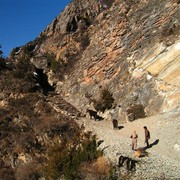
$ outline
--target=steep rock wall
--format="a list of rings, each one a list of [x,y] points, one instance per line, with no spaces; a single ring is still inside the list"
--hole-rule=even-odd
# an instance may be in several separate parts
[[[175,0],[155,1],[156,0],[118,1],[113,1],[107,6],[96,1],[74,0],[63,11],[45,30],[40,36],[46,36],[37,53],[38,55],[47,52],[53,52],[56,56],[56,60],[66,65],[65,69],[61,75],[61,80],[54,78],[53,74],[49,72],[49,81],[56,83],[56,91],[60,93],[70,102],[84,112],[84,109],[92,105],[90,100],[98,98],[103,88],[108,88],[113,95],[116,104],[121,104],[125,110],[133,105],[141,105],[148,116],[156,113],[169,111],[179,107],[179,77],[180,73],[178,70],[180,65],[179,50],[179,1]]]

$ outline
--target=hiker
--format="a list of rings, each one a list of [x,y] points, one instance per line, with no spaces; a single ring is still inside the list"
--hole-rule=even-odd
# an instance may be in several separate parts
[[[138,136],[135,130],[134,130],[131,136],[129,137],[132,138],[132,150],[135,150],[137,147],[137,140]]]
[[[146,126],[142,127],[144,128],[145,134],[145,143],[148,145],[146,146],[148,149],[149,145],[150,133]]]

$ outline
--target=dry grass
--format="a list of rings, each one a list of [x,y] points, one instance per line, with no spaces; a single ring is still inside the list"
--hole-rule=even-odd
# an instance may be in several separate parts
[[[87,178],[85,179],[91,178],[97,180],[103,180],[108,179],[109,176],[110,178],[110,168],[111,168],[109,163],[107,159],[103,156],[100,157],[95,161],[90,164],[88,163],[83,163],[80,168],[80,172],[83,180],[84,179]]]

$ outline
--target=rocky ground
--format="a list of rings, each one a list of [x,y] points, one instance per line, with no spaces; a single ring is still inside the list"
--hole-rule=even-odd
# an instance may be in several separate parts
[[[91,131],[97,135],[98,140],[102,140],[103,142],[100,146],[101,149],[104,149],[104,155],[112,162],[117,165],[118,164],[118,160],[121,155],[129,157],[137,161],[135,171],[127,171],[124,167],[120,168],[118,172],[128,176],[128,179],[164,179],[180,179],[180,124],[179,113],[174,111],[174,112],[166,114],[161,114],[154,116],[142,119],[135,120],[135,121],[122,124],[118,125],[122,127],[117,130],[113,130],[111,120],[105,118],[104,120],[100,121],[95,121],[88,118],[82,118],[76,121],[81,125],[85,125],[85,131]],[[143,126],[147,126],[151,133],[151,137],[150,141],[151,147],[145,150],[148,152],[148,156],[137,158],[133,156],[134,152],[131,149],[131,141],[130,136],[134,129],[136,130],[139,136],[138,141],[138,148],[145,147],[144,140],[144,131]]]

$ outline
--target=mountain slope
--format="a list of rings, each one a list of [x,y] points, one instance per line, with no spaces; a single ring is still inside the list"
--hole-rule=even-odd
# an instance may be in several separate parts
[[[179,82],[180,72],[180,65],[179,10],[179,0],[105,0],[99,1],[73,0],[36,39],[21,47],[14,48],[8,58],[9,64],[1,71],[0,82],[0,111],[1,115],[0,130],[1,149],[0,154],[2,158],[0,175],[7,174],[18,176],[22,174],[21,169],[30,165],[32,158],[36,165],[37,169],[29,168],[38,176],[38,164],[46,166],[49,159],[55,159],[56,155],[48,157],[49,148],[56,143],[66,142],[67,149],[73,144],[77,145],[83,138],[78,140],[73,137],[81,138],[82,130],[74,121],[75,118],[85,115],[87,108],[104,111],[97,114],[105,119],[96,123],[81,117],[80,125],[84,120],[92,130],[102,137],[106,135],[110,127],[109,122],[113,111],[120,124],[126,123],[125,128],[115,133],[114,139],[118,140],[118,132],[123,136],[122,144],[128,142],[128,128],[134,127],[141,131],[138,127],[146,123],[152,130],[153,138],[159,138],[159,144],[151,149],[152,155],[147,163],[154,161],[153,157],[157,155],[156,151],[161,154],[166,144],[170,144],[163,156],[174,159],[179,152],[179,142],[172,138],[179,137],[178,131],[170,131],[178,129],[179,114],[180,86]],[[125,149],[119,149],[123,152],[114,151],[113,147],[119,148],[119,144],[110,142],[111,136],[113,137],[115,131],[109,130],[111,134],[107,136],[107,143],[102,144],[102,148],[107,145],[110,149],[105,149],[106,157],[110,156],[115,162],[115,153],[123,153]],[[162,139],[165,132],[172,137],[170,142]],[[162,162],[160,157],[154,160],[160,161],[158,168]],[[178,177],[175,170],[172,177]],[[51,173],[53,164],[49,163]],[[157,126],[161,131],[156,134]],[[102,122],[102,127],[97,127]],[[107,99],[103,99],[105,94]],[[60,146],[58,152],[62,150]],[[169,172],[168,177],[172,176]]]
[[[37,46],[33,54],[32,62],[38,67],[43,68],[48,74],[49,82],[55,85],[56,91],[62,93],[67,99],[70,102],[84,112],[91,100],[97,100],[101,93],[101,90],[107,88],[113,95],[116,104],[121,104],[125,112],[131,106],[141,105],[147,116],[162,112],[167,112],[175,108],[179,107],[179,73],[178,69],[180,64],[179,59],[179,21],[178,17],[179,13],[179,1],[173,0],[144,1],[138,0],[137,2],[127,1],[109,1],[107,7],[96,1],[89,2],[76,0],[71,2],[59,16],[41,33],[37,42],[42,42],[33,44]],[[53,53],[56,59],[56,66],[49,72],[46,58],[42,58],[47,53]]]

